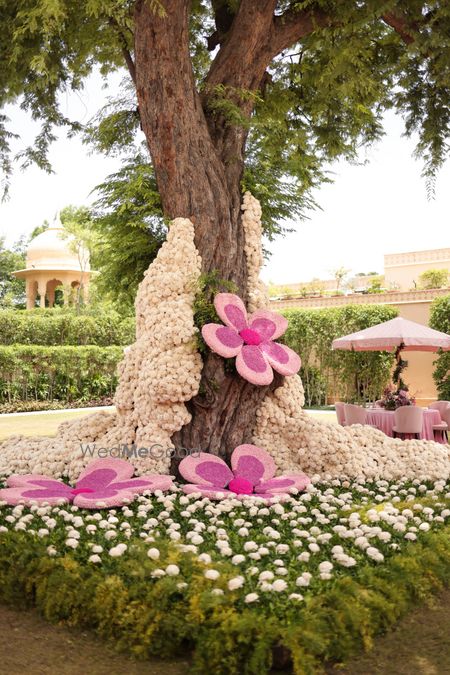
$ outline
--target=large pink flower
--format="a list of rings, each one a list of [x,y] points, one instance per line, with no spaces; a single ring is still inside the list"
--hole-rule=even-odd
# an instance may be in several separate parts
[[[97,509],[107,507],[120,506],[133,500],[135,495],[147,491],[168,490],[174,482],[170,476],[160,475],[149,475],[136,478],[132,478],[134,471],[132,464],[124,460],[112,458],[95,460],[86,467],[78,479],[74,488],[62,482],[43,475],[32,474],[26,475],[12,475],[7,480],[8,487],[0,490],[0,499],[12,505],[23,503],[29,505],[33,503],[63,504],[72,502],[80,508]]]
[[[227,325],[215,324],[205,324],[202,328],[202,334],[205,341],[214,352],[225,358],[236,357],[236,369],[243,378],[256,385],[266,385],[273,381],[273,368],[281,374],[287,376],[293,375],[300,369],[301,361],[299,356],[290,348],[273,341],[286,331],[288,323],[284,317],[274,312],[267,310],[258,310],[249,316],[241,299],[236,295],[229,293],[219,293],[214,300],[214,304],[219,317]]]
[[[309,477],[304,474],[292,474],[284,475],[274,478],[276,471],[275,463],[271,456],[263,449],[250,444],[244,444],[237,447],[231,455],[231,468],[219,457],[206,453],[200,453],[195,456],[188,456],[181,461],[179,468],[180,473],[189,483],[182,488],[187,494],[199,492],[211,499],[221,499],[229,497],[244,498],[251,495],[269,500],[277,496],[286,497],[292,487],[302,491],[310,482]]]

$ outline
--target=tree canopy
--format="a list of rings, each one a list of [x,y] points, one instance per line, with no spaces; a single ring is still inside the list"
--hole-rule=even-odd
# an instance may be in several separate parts
[[[345,0],[261,1],[258,12],[269,14],[264,47],[270,50],[270,62],[262,79],[252,88],[236,86],[232,78],[218,76],[227,53],[234,48],[236,36],[248,41],[248,51],[257,50],[252,41],[252,25],[245,25],[245,10],[252,0],[179,0],[179,13],[189,6],[190,26],[190,50],[196,86],[208,109],[215,115],[224,115],[229,125],[244,126],[248,131],[242,189],[248,188],[263,202],[267,234],[276,234],[282,220],[302,213],[311,202],[311,189],[326,179],[326,164],[339,157],[355,161],[359,147],[377,140],[383,134],[382,115],[392,107],[403,114],[406,135],[418,134],[417,154],[423,158],[424,173],[431,183],[447,155],[450,118],[450,4],[444,0],[428,2],[417,0],[363,1]],[[105,152],[134,153],[140,118],[135,96],[134,13],[137,2],[125,0],[0,0],[0,108],[17,101],[33,118],[41,121],[41,130],[32,145],[21,152],[19,159],[25,165],[32,162],[49,171],[48,149],[59,126],[71,133],[84,132],[86,140]],[[81,90],[88,75],[98,69],[104,77],[127,67],[123,94],[86,126],[64,112],[61,93]],[[10,141],[16,129],[3,113],[0,118],[0,150],[6,179],[11,172]],[[165,0],[147,0],[155,14],[170,21]],[[161,207],[155,203],[155,216]]]

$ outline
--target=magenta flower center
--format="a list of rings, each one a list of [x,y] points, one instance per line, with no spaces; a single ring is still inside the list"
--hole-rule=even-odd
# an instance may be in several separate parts
[[[239,334],[246,344],[251,345],[259,345],[262,341],[261,337],[258,332],[249,328],[244,328],[246,329],[241,330]]]
[[[93,493],[94,491],[93,489],[87,488],[76,488],[71,490],[70,494],[75,495],[86,493]]]
[[[228,489],[233,492],[237,494],[253,494],[253,484],[248,480],[244,478],[240,477],[235,477],[237,478],[232,479],[228,485]]]

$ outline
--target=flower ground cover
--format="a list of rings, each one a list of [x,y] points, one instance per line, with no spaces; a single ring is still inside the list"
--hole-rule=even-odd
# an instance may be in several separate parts
[[[324,659],[344,660],[362,646],[370,646],[372,637],[396,620],[412,603],[447,581],[450,575],[450,485],[444,481],[433,483],[403,481],[367,483],[337,479],[310,486],[306,492],[270,505],[252,497],[241,501],[230,499],[219,503],[177,491],[139,497],[129,506],[92,514],[74,506],[2,507],[0,511],[0,595],[3,600],[18,603],[34,602],[47,619],[94,627],[99,634],[136,655],[158,654],[163,656],[193,651],[195,672],[238,673],[267,673],[275,646],[293,658],[295,673],[315,673]]]

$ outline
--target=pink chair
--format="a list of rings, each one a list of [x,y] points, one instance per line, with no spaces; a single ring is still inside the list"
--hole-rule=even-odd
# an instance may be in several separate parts
[[[433,432],[435,438],[436,434],[440,434],[442,440],[448,440],[448,431],[450,427],[450,405],[446,406],[439,411],[441,416],[442,421],[438,424],[433,426]]]
[[[438,410],[441,415],[441,419],[442,417],[442,412],[448,407],[450,407],[450,402],[448,401],[439,400],[434,402],[427,407],[430,409],[434,409]]]
[[[368,425],[367,418],[367,410],[359,406],[351,404],[344,404],[344,408],[346,424],[348,426],[355,424]],[[373,426],[372,424],[368,426]]]
[[[346,426],[345,409],[345,404],[341,402],[336,402],[335,405],[335,409],[338,422],[338,424],[343,425],[341,426]]]
[[[397,408],[394,413],[394,418],[393,435],[395,439],[398,435],[403,438],[407,434],[414,435],[415,438],[420,439],[423,426],[423,409],[418,406],[402,406],[404,407]]]

